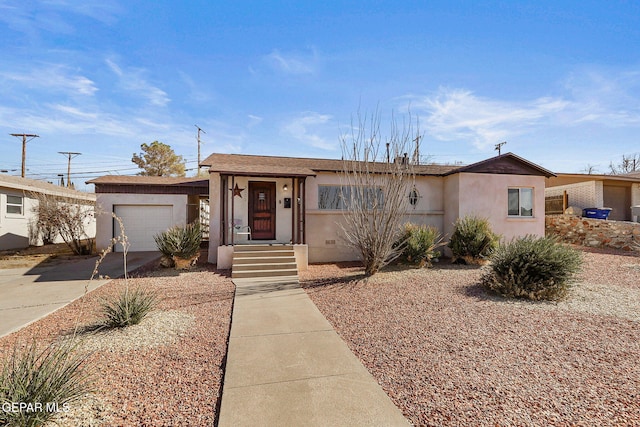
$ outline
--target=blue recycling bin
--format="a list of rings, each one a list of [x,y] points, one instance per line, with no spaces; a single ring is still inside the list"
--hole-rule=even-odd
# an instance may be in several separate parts
[[[582,217],[597,219],[608,219],[608,217],[612,209],[613,208],[584,208]]]

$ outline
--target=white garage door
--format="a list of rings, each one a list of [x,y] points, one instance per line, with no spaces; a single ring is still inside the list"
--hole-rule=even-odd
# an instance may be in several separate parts
[[[172,226],[172,205],[116,205],[114,208],[115,215],[122,219],[125,230],[130,246],[130,251],[156,251],[157,249],[153,236],[167,229]],[[120,227],[116,220],[114,228],[116,235],[120,235]],[[116,251],[122,252],[122,246],[117,244]]]

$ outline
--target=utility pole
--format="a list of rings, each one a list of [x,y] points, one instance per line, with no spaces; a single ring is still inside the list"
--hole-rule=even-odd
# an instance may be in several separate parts
[[[197,134],[198,150],[197,154],[198,160],[197,174],[199,177],[200,173],[201,151],[200,148],[201,143],[200,136],[201,132],[206,134],[207,133],[198,126],[199,125],[194,125],[197,129]]]
[[[421,136],[419,134],[414,140],[414,141],[416,144],[415,150],[414,153],[414,158],[413,160],[414,164],[419,165],[420,163],[420,140]]]
[[[499,143],[495,145],[495,150],[498,151],[498,155],[501,155],[501,147],[507,143],[506,141]]]
[[[33,139],[39,137],[39,135],[33,134],[22,134],[12,133],[11,136],[18,137],[22,137],[22,170],[21,175],[24,179],[25,176],[26,166],[26,144]],[[27,138],[31,138],[28,141]]]
[[[75,152],[59,152],[59,153],[68,157],[68,162],[67,181],[67,185],[65,185],[69,188],[71,184],[70,178],[71,160],[71,159],[76,157],[82,154],[83,153]]]

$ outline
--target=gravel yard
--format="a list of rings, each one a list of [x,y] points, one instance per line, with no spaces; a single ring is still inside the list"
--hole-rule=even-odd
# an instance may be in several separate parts
[[[180,273],[167,269],[148,269],[129,281],[130,288],[140,286],[157,290],[162,299],[157,310],[153,312],[138,325],[121,330],[81,334],[81,347],[93,352],[90,362],[97,374],[96,393],[71,406],[71,411],[65,414],[61,424],[66,426],[113,425],[133,426],[150,425],[214,425],[226,351],[234,289],[232,281],[222,273],[205,264],[199,264],[193,271]],[[22,345],[34,338],[40,343],[50,342],[72,333],[76,324],[83,328],[94,326],[98,319],[96,312],[101,298],[115,294],[124,287],[124,280],[115,280],[70,305],[16,333],[0,339],[0,357],[10,352],[15,342]]]
[[[300,276],[304,287],[314,302],[410,421],[416,425],[549,426],[621,426],[640,425],[640,257],[628,253],[584,249],[584,269],[567,300],[557,303],[512,302],[490,295],[477,285],[481,272],[477,267],[452,265],[445,261],[428,270],[392,268],[364,282],[356,265],[314,265]]]

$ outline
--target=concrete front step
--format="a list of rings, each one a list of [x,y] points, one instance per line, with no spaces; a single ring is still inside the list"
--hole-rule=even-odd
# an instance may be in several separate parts
[[[279,269],[257,270],[238,271],[235,269],[232,270],[232,278],[252,278],[267,277],[290,276],[297,276],[298,273],[296,268],[291,269]],[[270,268],[272,266],[267,266]]]
[[[297,267],[294,259],[293,262],[269,263],[256,263],[240,264],[234,265],[234,269],[237,271],[262,270],[279,269],[296,269]]]
[[[233,266],[244,264],[256,264],[260,263],[264,264],[275,263],[295,263],[295,256],[286,257],[282,256],[274,257],[269,256],[255,257],[242,257],[239,255],[233,257]]]
[[[252,245],[254,244],[248,244],[246,245],[238,245],[234,246],[234,252],[259,251],[285,250],[289,250],[293,251],[293,246],[288,244],[268,244],[262,245],[258,244]]]
[[[267,256],[272,257],[277,257],[294,256],[294,250],[283,250],[261,251],[234,251],[234,258],[263,257]]]
[[[295,257],[295,253],[291,245],[239,245],[234,247],[234,251],[232,269],[232,278],[251,278],[270,277],[293,276],[297,277],[298,272]]]

